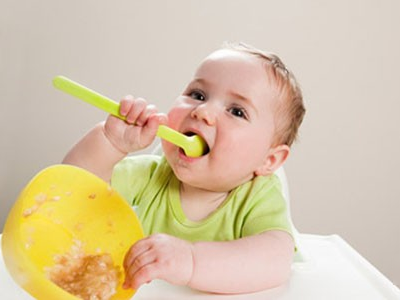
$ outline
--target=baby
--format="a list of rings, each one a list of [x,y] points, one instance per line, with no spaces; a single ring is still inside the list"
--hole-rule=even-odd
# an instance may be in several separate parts
[[[126,117],[126,122],[110,115],[104,123],[97,125],[70,150],[63,162],[83,167],[111,183],[113,187],[133,205],[137,206],[137,212],[147,237],[134,244],[127,253],[124,261],[125,277],[124,287],[137,289],[141,285],[155,279],[162,279],[176,285],[185,285],[198,290],[220,293],[246,293],[279,286],[288,279],[295,247],[289,223],[285,201],[281,193],[279,180],[274,173],[286,160],[305,112],[301,92],[295,78],[276,55],[264,52],[243,44],[229,44],[206,57],[183,92],[178,98],[167,115],[158,113],[156,107],[143,99],[128,96],[120,101],[120,114]],[[163,155],[140,155],[127,157],[128,154],[146,148],[154,141],[159,124],[164,124],[187,135],[197,134],[205,140],[208,147],[203,156],[195,158],[186,156],[181,148],[162,140]]]

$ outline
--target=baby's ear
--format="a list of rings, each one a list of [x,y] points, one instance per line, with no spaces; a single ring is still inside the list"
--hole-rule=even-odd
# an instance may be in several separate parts
[[[270,149],[268,154],[265,159],[262,165],[255,171],[255,175],[260,176],[266,176],[270,175],[276,171],[286,160],[288,158],[290,151],[290,147],[286,145],[282,144]]]

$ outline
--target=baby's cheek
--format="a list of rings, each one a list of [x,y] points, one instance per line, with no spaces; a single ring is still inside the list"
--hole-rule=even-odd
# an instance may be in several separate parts
[[[185,114],[183,109],[180,107],[174,107],[169,111],[168,116],[168,126],[176,130],[179,130],[180,125],[182,122],[184,114]]]
[[[191,114],[196,105],[194,101],[192,100],[187,100],[179,98],[178,98],[168,113],[169,125],[170,127],[177,130],[186,119],[190,119]]]
[[[164,140],[161,140],[162,148],[162,152],[166,155],[167,159],[173,151],[174,146],[175,147],[177,147],[172,144]]]

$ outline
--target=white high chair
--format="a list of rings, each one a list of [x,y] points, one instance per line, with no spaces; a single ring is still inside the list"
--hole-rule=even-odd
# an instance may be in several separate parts
[[[288,184],[284,169],[280,168],[275,174],[281,179],[283,194],[288,204],[288,212],[296,244],[297,250],[292,266],[292,272],[291,277],[287,284],[274,289],[249,294],[233,295],[220,295],[198,292],[187,287],[175,286],[160,280],[155,280],[148,284],[141,287],[134,296],[134,300],[168,299],[223,300],[230,299],[239,300],[287,300],[296,299],[319,300],[324,299],[343,300],[400,300],[400,290],[342,239],[337,235],[325,236],[299,233],[293,224],[290,213],[290,198]],[[15,300],[28,300],[33,298],[15,283],[5,269],[3,258],[0,252],[0,299]],[[161,154],[161,146],[154,149],[153,154]]]
[[[362,300],[371,299],[377,300],[378,299],[400,299],[400,290],[371,264],[357,252],[338,235],[332,235],[326,236],[311,234],[300,234],[295,227],[292,220],[290,210],[290,199],[289,188],[287,179],[283,166],[274,173],[280,178],[282,186],[282,192],[287,202],[289,219],[291,224],[297,249],[292,266],[292,276],[290,284],[287,290],[282,294],[286,295],[275,299],[358,299]]]
[[[275,173],[279,179],[281,183],[282,189],[282,193],[286,201],[287,205],[288,216],[296,246],[296,252],[294,258],[294,262],[303,262],[305,261],[305,257],[302,250],[300,238],[299,233],[295,226],[294,227],[293,221],[291,216],[290,197],[287,178],[283,167],[280,167]]]

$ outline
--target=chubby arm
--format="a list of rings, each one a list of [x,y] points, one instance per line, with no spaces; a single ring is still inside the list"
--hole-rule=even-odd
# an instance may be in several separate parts
[[[142,284],[157,278],[165,280],[173,284],[187,285],[195,289],[210,292],[231,294],[232,293],[248,293],[275,287],[284,283],[290,275],[290,268],[294,252],[294,243],[292,238],[288,233],[281,231],[270,231],[233,241],[221,242],[203,242],[191,243],[168,235],[160,234],[154,235],[138,242],[131,248],[126,257],[124,263],[126,278],[124,286],[137,288]]]
[[[68,153],[62,163],[75,165],[84,168],[100,177],[106,181],[110,181],[113,168],[118,161],[125,157],[128,153],[140,150],[151,144],[155,137],[159,124],[166,122],[166,116],[162,114],[157,114],[157,109],[152,105],[148,104],[145,100],[140,98],[135,99],[131,96],[127,96],[120,102],[120,114],[126,117],[126,122],[110,115],[106,121],[97,125],[78,142]]]
[[[278,286],[284,283],[289,277],[294,251],[294,243],[292,238],[288,233],[281,231],[270,231],[257,235],[243,238],[235,241],[227,242],[196,243],[194,247],[194,271],[189,284],[192,288],[219,293],[246,293],[270,288]]]
[[[90,131],[76,144],[73,147],[67,154],[61,163],[75,165],[85,169],[95,174],[104,180],[108,182],[110,181],[113,168],[115,164],[127,155],[127,153],[122,152],[112,144],[105,134],[104,122],[98,124]]]

